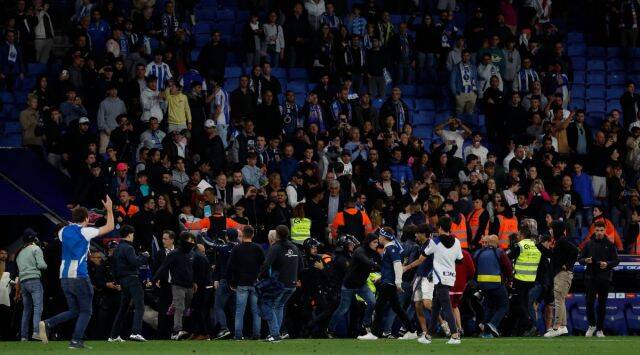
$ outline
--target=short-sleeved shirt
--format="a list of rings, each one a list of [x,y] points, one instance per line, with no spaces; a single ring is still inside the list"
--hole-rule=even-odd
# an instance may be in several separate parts
[[[458,158],[463,159],[463,151],[464,137],[461,131],[451,131],[447,129],[443,129],[441,132],[441,136],[444,141],[455,141],[457,149],[454,155]]]
[[[400,250],[398,246],[392,243],[385,246],[383,253],[380,267],[381,277],[381,282],[388,284],[395,284],[395,279],[394,262],[401,262],[401,255]]]
[[[88,278],[87,258],[91,240],[99,235],[99,228],[85,227],[75,224],[71,224],[63,228],[59,231],[58,236],[62,244],[62,257],[60,269],[60,278]]]

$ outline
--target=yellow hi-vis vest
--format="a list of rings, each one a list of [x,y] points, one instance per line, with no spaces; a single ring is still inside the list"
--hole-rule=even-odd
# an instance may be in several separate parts
[[[520,253],[514,264],[515,274],[515,279],[526,282],[534,282],[536,279],[537,270],[542,255],[532,240],[528,239],[524,239],[518,242],[520,249]]]
[[[311,220],[307,218],[301,218],[303,219],[295,218],[291,218],[291,236],[292,240],[301,243],[307,239],[311,237],[311,233],[310,229],[311,227]]]
[[[373,272],[369,274],[366,285],[375,295],[376,292],[376,288],[375,283],[381,278],[381,274],[378,272]],[[356,300],[360,302],[365,302],[365,301],[360,295],[356,294]]]

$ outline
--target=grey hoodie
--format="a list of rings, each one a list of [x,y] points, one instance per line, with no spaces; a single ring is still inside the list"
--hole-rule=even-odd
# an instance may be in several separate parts
[[[97,123],[99,130],[103,131],[106,130],[111,130],[115,129],[118,125],[116,119],[118,115],[127,113],[126,107],[124,101],[119,98],[106,97],[100,104],[97,115]]]

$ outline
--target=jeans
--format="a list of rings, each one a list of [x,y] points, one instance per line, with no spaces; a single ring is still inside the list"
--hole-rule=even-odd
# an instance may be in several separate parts
[[[238,286],[236,290],[235,322],[235,331],[234,335],[235,339],[242,339],[243,335],[244,317],[246,307],[248,302],[250,307],[252,318],[252,337],[260,337],[261,321],[258,308],[258,299],[255,287],[251,286]]]
[[[71,340],[74,341],[81,341],[92,314],[93,289],[90,278],[65,278],[61,279],[61,287],[66,299],[69,309],[45,321],[49,327],[55,327],[60,324],[75,318],[77,318]]]
[[[442,315],[443,318],[448,324],[452,335],[458,332],[452,309],[449,292],[452,287],[441,284],[436,284],[434,288],[431,321],[431,329],[436,329],[439,316]]]
[[[404,282],[402,284],[403,292],[398,295],[398,298],[401,306],[406,310],[407,315],[411,320],[414,313],[414,308],[411,302],[413,293],[412,283]],[[383,328],[384,332],[392,332],[394,324],[397,318],[395,312],[389,307],[386,312],[386,317]]]
[[[482,323],[489,323],[498,328],[502,320],[508,311],[509,303],[507,290],[504,285],[500,285],[498,288],[490,289],[483,289],[482,292],[484,296],[483,303],[484,318]],[[485,327],[485,332],[489,332],[488,327]]]
[[[587,317],[589,326],[595,326],[598,331],[603,330],[606,310],[606,306],[608,294],[610,287],[610,281],[606,280],[595,280],[589,279],[585,280],[586,292],[586,299]],[[594,310],[596,296],[598,299],[597,318]]]
[[[190,306],[193,295],[193,290],[194,289],[180,286],[174,285],[172,287],[172,301],[174,309],[174,314],[173,319],[174,323],[173,328],[175,334],[183,329],[183,316],[186,308]]]
[[[425,82],[435,83],[437,79],[436,66],[437,58],[435,53],[417,52],[416,59],[416,82],[422,82],[423,78],[422,76],[424,71],[426,70],[426,77],[424,81]]]
[[[115,338],[121,335],[122,325],[130,305],[132,303],[134,310],[131,333],[133,335],[141,334],[144,309],[144,291],[140,282],[137,276],[127,276],[119,280],[120,285],[122,289],[121,296],[120,305],[112,326],[110,337]]]
[[[37,333],[39,321],[40,323],[43,307],[43,289],[42,284],[39,278],[32,278],[20,282],[23,304],[23,308],[21,326],[21,339],[29,339],[29,322],[33,313],[33,333]]]
[[[535,285],[535,282],[524,282],[519,280],[515,280],[513,285],[515,290],[514,295],[514,299],[515,305],[513,314],[516,320],[513,329],[514,333],[517,334],[523,333],[529,330],[532,326],[532,322],[535,318],[535,312],[532,316],[529,305],[530,292]]]
[[[279,67],[280,55],[280,53],[275,51],[267,50],[266,60],[271,64],[272,68],[274,68]]]
[[[285,305],[295,290],[295,288],[283,288],[277,295],[261,299],[261,308],[263,317],[267,321],[269,328],[269,332],[272,337],[277,338],[279,337],[283,318]]]
[[[376,304],[375,295],[366,284],[356,289],[350,289],[343,286],[341,290],[340,302],[338,307],[332,316],[328,326],[329,330],[334,331],[337,323],[342,320],[350,308],[355,295],[357,294],[365,300],[366,306],[362,322],[364,327],[367,328],[371,327],[373,312]]]
[[[219,284],[217,289],[215,291],[215,297],[214,310],[215,320],[214,325],[219,325],[221,330],[227,330],[228,328],[226,315],[225,311],[226,305],[229,299],[233,295],[232,291],[228,288],[227,280],[219,280]]]

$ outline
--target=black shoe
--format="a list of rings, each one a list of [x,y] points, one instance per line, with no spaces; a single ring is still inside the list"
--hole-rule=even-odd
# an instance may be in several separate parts
[[[266,342],[273,343],[278,343],[282,341],[281,337],[277,337],[269,336],[265,339]]]
[[[534,326],[533,325],[530,329],[524,332],[523,336],[528,337],[535,337],[539,335],[538,332],[537,328]]]
[[[91,347],[85,345],[83,341],[71,341],[69,344],[68,348],[71,349],[91,349]]]
[[[397,339],[397,337],[390,332],[383,332],[381,336],[378,338],[385,339]]]
[[[231,334],[229,330],[227,329],[221,329],[216,335],[215,339],[218,340],[226,338],[230,336]]]

